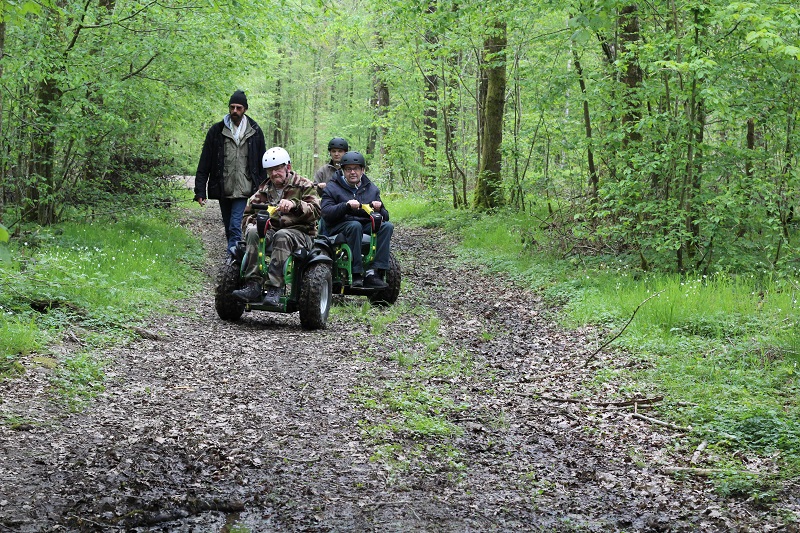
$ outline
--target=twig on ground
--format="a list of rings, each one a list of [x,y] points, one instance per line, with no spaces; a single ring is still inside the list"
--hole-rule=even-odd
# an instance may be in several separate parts
[[[628,407],[633,406],[634,408],[638,405],[644,405],[653,403],[657,403],[665,398],[662,396],[655,396],[651,398],[635,398],[628,400],[624,400],[616,402],[598,402],[591,400],[580,400],[576,398],[558,398],[554,396],[545,396],[541,394],[533,394],[525,392],[517,392],[516,396],[526,396],[532,398],[538,398],[552,402],[580,403],[586,405],[591,405],[599,407]]]
[[[150,331],[141,327],[136,326],[132,326],[128,328],[140,336],[140,337],[152,340],[161,340],[161,336],[156,333]]]
[[[691,460],[689,461],[693,464],[697,464],[702,453],[706,448],[708,444],[708,442],[704,440],[704,441],[699,444],[697,448],[693,454]]]
[[[308,459],[298,458],[293,458],[280,455],[273,456],[287,461],[293,462],[304,463],[312,463],[320,461],[320,457],[313,457]]]
[[[716,469],[712,468],[683,467],[665,467],[661,469],[666,474],[684,473],[693,474],[701,476],[709,476],[720,473],[735,473],[740,474],[761,475],[761,473],[753,471],[745,470]]]
[[[643,420],[653,424],[669,428],[677,431],[688,432],[692,431],[691,426],[680,426],[664,421],[643,415],[639,413],[632,413],[631,417]]]
[[[619,332],[604,343],[594,352],[587,359],[584,363],[583,368],[587,367],[606,346],[607,346],[622,335],[632,321],[639,309],[651,299],[663,293],[666,289],[663,289],[649,296],[636,307],[629,319]]]

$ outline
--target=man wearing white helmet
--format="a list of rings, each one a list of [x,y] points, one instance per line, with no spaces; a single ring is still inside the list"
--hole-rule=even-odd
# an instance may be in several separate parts
[[[245,210],[246,218],[243,223],[246,245],[243,267],[244,288],[232,292],[234,296],[246,302],[262,302],[267,305],[278,305],[284,284],[283,273],[285,262],[294,251],[301,248],[311,248],[317,229],[317,223],[320,216],[320,201],[313,183],[292,171],[289,153],[281,147],[274,147],[264,152],[262,163],[268,177],[248,200]],[[278,208],[270,218],[264,237],[268,246],[272,246],[268,275],[264,280],[258,270],[258,250],[259,238],[256,216],[251,204],[268,204]]]

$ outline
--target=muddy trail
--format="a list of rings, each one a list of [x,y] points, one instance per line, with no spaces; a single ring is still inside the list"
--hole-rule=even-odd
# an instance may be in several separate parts
[[[663,426],[634,415],[658,416],[653,406],[665,404],[651,391],[632,391],[610,381],[595,381],[598,368],[610,370],[644,364],[628,354],[595,352],[602,340],[598,331],[565,331],[555,324],[550,310],[534,295],[455,260],[448,238],[429,230],[397,227],[392,245],[403,267],[404,285],[396,307],[370,310],[359,297],[338,298],[326,331],[301,331],[298,316],[253,311],[234,324],[218,320],[213,305],[213,279],[225,246],[215,201],[205,209],[182,213],[183,223],[201,235],[209,256],[195,296],[182,303],[184,315],[155,319],[147,330],[156,335],[106,353],[106,388],[81,413],[69,414],[46,394],[50,370],[28,361],[24,376],[0,383],[3,413],[15,413],[31,422],[14,428],[0,424],[0,531],[777,531],[796,530],[791,518],[800,512],[797,492],[787,487],[769,507],[718,496],[706,476],[676,475],[671,468],[706,465],[707,453],[695,454],[697,443],[684,428]],[[742,456],[742,469],[768,468]]]

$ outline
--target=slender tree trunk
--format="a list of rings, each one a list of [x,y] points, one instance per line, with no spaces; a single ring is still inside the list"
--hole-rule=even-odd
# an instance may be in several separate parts
[[[780,219],[784,237],[789,244],[790,240],[789,223],[794,215],[794,207],[786,204],[784,197],[784,187],[792,171],[792,161],[795,156],[793,149],[792,138],[793,140],[796,121],[794,105],[790,104],[787,111],[786,142],[784,152],[785,163],[782,169],[779,200],[779,206]],[[775,263],[780,258],[776,255]],[[790,201],[797,201],[794,198]]]
[[[3,119],[5,112],[4,97],[5,91],[0,91],[0,220],[2,219],[2,215],[5,211],[5,201],[7,193],[6,188],[7,172],[8,164],[7,166],[8,149]],[[0,80],[3,80],[4,68],[6,25],[5,20],[0,20]]]
[[[378,145],[378,153],[383,160],[386,154],[386,148],[384,142],[387,130],[386,117],[390,101],[390,96],[389,87],[384,78],[384,69],[383,65],[375,65],[373,73],[373,95],[370,103],[373,110],[375,119],[368,135],[366,151],[368,155],[373,156],[376,152],[376,145]],[[378,46],[383,47],[383,41],[381,37],[377,35]]]
[[[686,238],[678,250],[678,271],[685,271],[686,261],[694,255],[700,232],[700,228],[696,221],[697,217],[695,202],[701,190],[702,160],[701,156],[702,144],[704,139],[705,117],[703,101],[699,93],[697,76],[692,79],[690,94],[690,99],[687,106],[687,120],[688,124],[686,162],[680,205],[683,211]],[[694,39],[695,49],[699,50],[701,33],[699,15],[695,10],[695,34]]]
[[[437,126],[439,100],[438,102],[439,78],[434,68],[423,69],[424,85],[424,97],[425,103],[423,125],[424,144],[423,163],[428,178],[435,178],[438,124]],[[436,57],[436,52],[439,47],[439,36],[429,30],[425,34],[425,42],[428,52],[427,56]],[[435,15],[437,8],[437,0],[431,0],[426,13],[430,16]]]
[[[484,43],[484,56],[486,68],[486,98],[484,108],[484,126],[482,139],[481,164],[475,194],[475,206],[481,208],[494,208],[503,204],[502,184],[501,180],[502,160],[501,150],[503,131],[504,104],[506,85],[506,56],[507,30],[505,22],[495,20],[492,27],[492,32]]]
[[[753,170],[752,157],[755,147],[755,120],[751,118],[747,120],[746,146],[747,144],[747,155],[745,163],[745,173],[748,185],[750,184],[753,177]]]
[[[595,165],[592,144],[592,130],[589,106],[588,100],[586,96],[586,85],[580,61],[576,50],[573,49],[574,62],[583,98],[583,115],[585,130],[587,141],[587,161],[589,173],[589,191],[592,204],[596,203],[598,198],[599,180]]]
[[[624,113],[622,119],[622,124],[624,132],[624,147],[641,141],[641,135],[637,128],[641,115],[641,102],[638,93],[643,80],[643,74],[638,61],[638,53],[635,48],[640,39],[640,28],[637,5],[627,5],[620,10],[619,23],[621,29],[620,42],[620,57],[624,62],[624,70],[622,76],[622,80],[626,88],[624,98]]]
[[[437,140],[438,96],[438,91],[439,79],[438,75],[432,72],[428,72],[424,74],[425,88],[425,104],[423,126],[424,143],[423,162],[428,177],[434,177],[435,173],[436,160]]]
[[[460,195],[459,182],[465,187],[466,177],[465,173],[459,164],[456,155],[456,135],[457,119],[455,115],[453,102],[453,93],[457,91],[459,85],[448,78],[445,65],[443,60],[441,77],[443,94],[442,99],[442,116],[444,127],[445,154],[447,159],[451,186],[453,208],[459,208],[466,205],[466,192]],[[451,55],[448,60],[448,64],[453,72],[458,62],[455,56]]]
[[[482,153],[484,131],[486,98],[487,92],[488,80],[485,63],[485,58],[479,55],[478,59],[478,76],[476,82],[476,141],[476,169],[480,169],[482,165],[481,157]]]
[[[34,220],[41,225],[53,224],[56,204],[54,171],[56,116],[54,112],[61,97],[61,92],[55,80],[49,79],[40,83],[37,89],[38,115],[37,130],[33,137],[31,159],[31,172],[32,182],[27,195],[33,208],[28,214],[28,220]]]
[[[282,146],[281,137],[281,133],[283,129],[282,100],[282,82],[280,76],[276,81],[274,108],[273,112],[274,116],[275,127],[273,131],[272,144],[274,146]]]
[[[314,77],[312,101],[312,144],[314,156],[311,169],[307,175],[312,177],[316,169],[325,158],[319,159],[318,141],[319,117],[321,102],[321,97],[320,82],[315,73]],[[319,72],[320,66],[320,50],[314,52],[314,73]]]

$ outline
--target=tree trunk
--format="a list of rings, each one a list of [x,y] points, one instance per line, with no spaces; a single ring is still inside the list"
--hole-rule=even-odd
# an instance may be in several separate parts
[[[428,178],[435,178],[437,141],[438,98],[439,78],[433,67],[423,69],[424,85],[424,99],[425,103],[423,125],[424,142],[423,163]],[[429,53],[425,55],[436,57],[436,52],[439,46],[439,36],[429,30],[425,32],[425,44]],[[427,10],[428,17],[436,14],[437,7],[436,0],[431,0]]]
[[[586,96],[586,85],[580,61],[576,50],[572,49],[574,62],[578,76],[579,84],[583,98],[583,115],[587,145],[587,161],[589,173],[589,191],[591,202],[596,204],[598,197],[599,180],[595,165],[592,144],[592,130],[589,106],[588,100]]]
[[[4,127],[3,117],[5,112],[4,99],[4,95],[5,91],[0,91],[0,140],[0,170],[0,214],[4,213],[6,193],[7,165],[8,149]],[[4,68],[4,61],[6,26],[5,20],[0,20],[0,80],[3,80]]]
[[[375,63],[373,67],[373,92],[370,102],[374,118],[368,132],[366,147],[366,155],[371,156],[376,155],[376,150],[381,159],[385,159],[386,153],[386,148],[384,142],[388,129],[386,123],[386,116],[388,112],[390,101],[389,87],[385,79],[385,65],[381,64]],[[382,50],[384,46],[384,41],[382,36],[376,32],[375,36],[377,48]],[[390,176],[389,188],[391,189],[392,185]]]
[[[319,113],[320,113],[321,101],[320,81],[315,74],[313,80],[312,107],[312,137],[313,157],[311,165],[313,167],[308,171],[307,176],[313,176],[315,171],[326,159],[327,151],[323,152],[323,157],[319,158],[318,143]],[[320,72],[320,50],[314,52],[314,73]]]
[[[55,209],[56,203],[54,171],[56,116],[54,110],[61,98],[61,92],[55,80],[49,79],[40,83],[37,92],[38,112],[37,131],[32,140],[31,161],[31,175],[32,181],[27,193],[27,197],[31,202],[32,209],[27,212],[27,218],[41,225],[48,225],[54,222]]]
[[[624,62],[624,70],[622,74],[622,80],[626,88],[624,98],[624,111],[622,119],[624,134],[623,144],[627,147],[632,143],[638,143],[641,139],[641,133],[636,129],[641,116],[641,104],[638,92],[643,80],[643,74],[638,61],[638,54],[635,50],[635,46],[640,40],[640,28],[637,5],[627,5],[620,10],[619,25],[621,29],[620,52],[619,56]]]
[[[281,132],[283,128],[282,105],[282,84],[280,76],[276,81],[276,86],[274,106],[274,116],[275,126],[273,133],[272,146],[281,146]]]
[[[504,102],[506,86],[506,58],[507,28],[504,22],[495,19],[490,36],[484,42],[484,61],[486,76],[486,96],[484,108],[484,123],[481,152],[481,164],[475,192],[475,206],[479,208],[493,208],[503,205],[502,182],[501,183],[502,156],[501,152],[503,129]]]
[[[438,95],[439,76],[432,72],[428,72],[424,74],[425,81],[425,103],[423,127],[424,140],[423,163],[428,177],[434,177],[435,173],[437,142]]]

